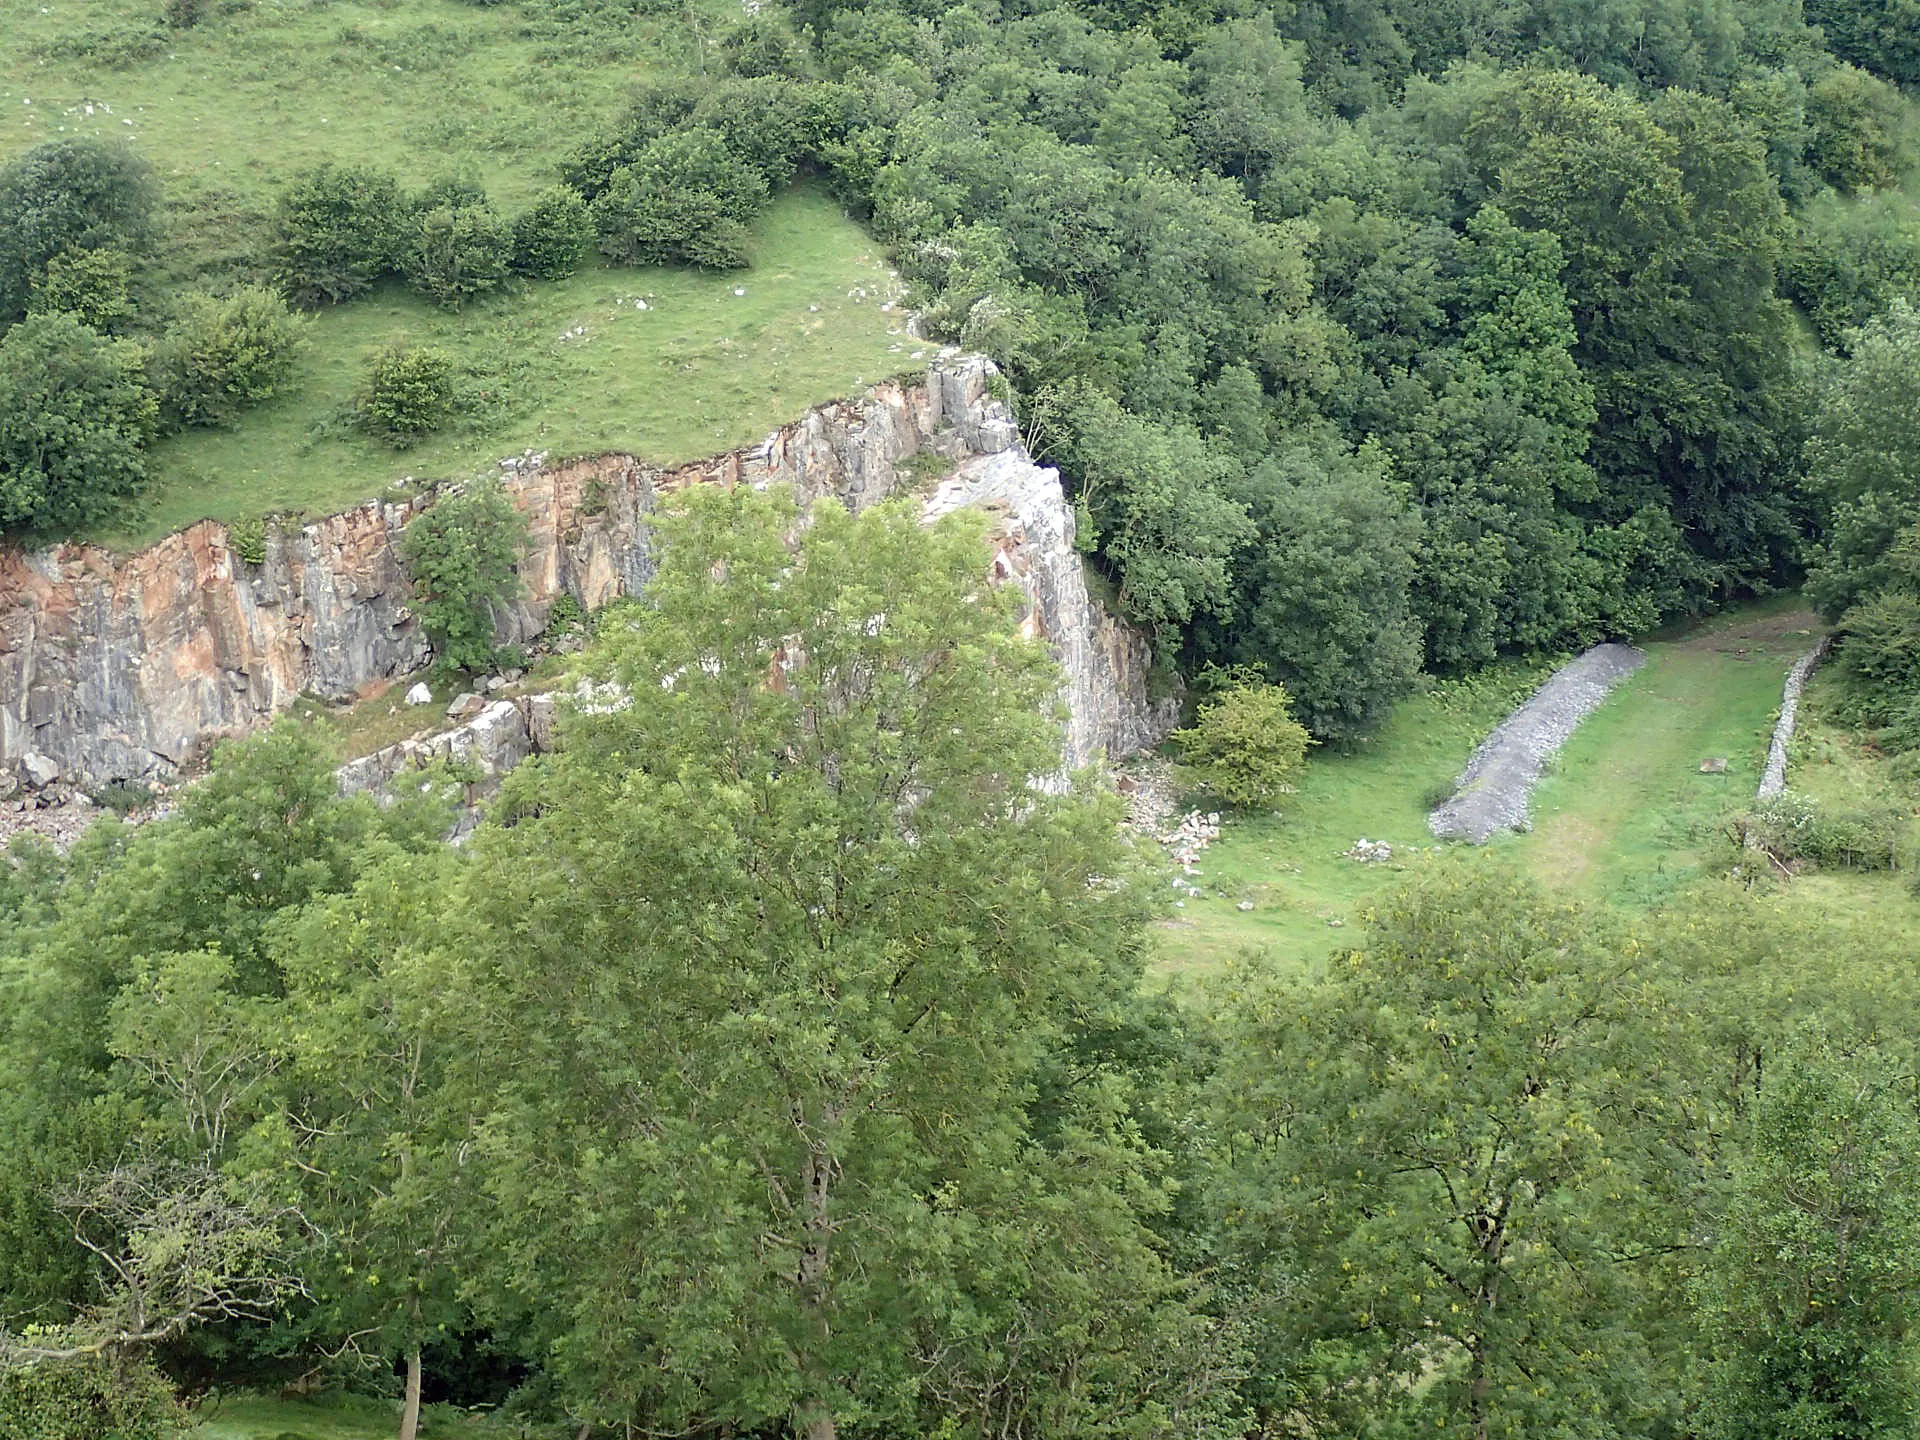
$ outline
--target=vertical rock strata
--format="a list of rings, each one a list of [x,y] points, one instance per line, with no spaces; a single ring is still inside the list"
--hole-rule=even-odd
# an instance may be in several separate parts
[[[394,547],[399,531],[428,500],[371,502],[303,526],[270,533],[259,565],[235,555],[224,526],[204,521],[127,557],[79,544],[32,552],[0,548],[0,774],[44,784],[51,771],[69,784],[172,775],[213,739],[257,727],[304,692],[337,701],[375,692],[429,658]],[[929,516],[976,504],[993,515],[994,576],[1018,582],[1032,599],[1026,623],[1063,661],[1071,718],[1064,749],[1069,764],[1133,751],[1165,734],[1172,714],[1147,698],[1148,645],[1089,599],[1073,540],[1073,519],[1055,472],[1032,464],[1006,409],[988,393],[994,367],[980,357],[943,357],[921,384],[883,383],[859,399],[817,407],[754,448],[667,470],[618,454],[545,465],[536,458],[502,463],[503,482],[530,519],[534,543],[523,571],[527,596],[501,624],[507,640],[531,639],[563,593],[591,609],[642,586],[653,572],[647,518],[659,493],[690,484],[791,484],[804,502],[831,496],[857,509],[891,495],[906,482],[898,462],[930,450],[956,463],[927,504]]]

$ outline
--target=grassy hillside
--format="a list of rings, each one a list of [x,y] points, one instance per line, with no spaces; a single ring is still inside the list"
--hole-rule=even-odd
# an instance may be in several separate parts
[[[758,223],[747,271],[588,267],[566,282],[520,284],[456,313],[434,307],[396,284],[313,317],[297,380],[286,395],[222,431],[193,430],[161,442],[150,454],[151,484],[138,509],[93,538],[131,548],[205,516],[229,521],[279,511],[322,513],[366,498],[409,476],[435,479],[480,468],[529,447],[569,454],[621,448],[667,463],[744,445],[808,407],[912,366],[918,349],[887,302],[895,285],[875,245],[823,192],[802,188],[782,197]],[[529,10],[445,0],[303,0],[73,0],[55,5],[0,0],[0,159],[62,134],[125,137],[153,166],[162,186],[165,238],[142,283],[162,303],[172,287],[259,275],[276,197],[295,176],[325,159],[379,167],[412,188],[456,173],[480,181],[504,212],[556,178],[559,159],[618,110],[630,83],[649,72],[699,71],[721,15],[691,4],[655,20],[586,4]],[[444,347],[464,371],[460,421],[401,455],[358,434],[347,419],[371,355],[400,339]],[[202,17],[186,28],[167,20],[191,7]]]
[[[189,29],[169,26],[164,0],[0,0],[0,157],[61,134],[124,135],[156,164],[176,220],[172,257],[175,269],[190,269],[242,251],[277,189],[299,171],[328,159],[383,166],[415,185],[455,170],[471,172],[508,205],[550,179],[553,162],[616,105],[629,81],[653,68],[697,66],[681,21],[622,17],[617,24],[599,22],[591,5],[534,18],[511,6],[469,5],[453,0],[203,0],[204,17]]]
[[[152,453],[154,483],[138,518],[103,538],[120,547],[138,545],[205,516],[226,520],[284,510],[321,513],[364,499],[405,476],[439,479],[532,447],[567,454],[624,449],[661,463],[695,458],[751,442],[808,407],[914,365],[926,349],[904,335],[898,313],[881,310],[892,282],[876,247],[824,194],[803,188],[782,198],[761,221],[754,266],[737,272],[590,267],[565,282],[541,283],[449,313],[397,286],[315,315],[300,382],[291,395],[244,415],[232,430],[189,432],[163,441]],[[471,401],[460,423],[399,455],[346,424],[350,400],[372,354],[402,338],[444,347],[465,367]]]

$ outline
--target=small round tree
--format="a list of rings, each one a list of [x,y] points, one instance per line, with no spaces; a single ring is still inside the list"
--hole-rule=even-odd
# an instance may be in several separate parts
[[[458,309],[468,300],[493,290],[507,279],[513,244],[512,235],[488,204],[436,205],[417,214],[408,225],[400,263],[407,282],[415,291],[445,308]]]
[[[166,419],[173,425],[216,425],[228,422],[244,407],[271,399],[291,380],[302,339],[303,321],[291,314],[279,296],[263,288],[246,288],[225,299],[202,294],[183,300],[178,317],[157,348],[153,362]]]
[[[151,236],[155,189],[149,166],[124,144],[81,137],[45,141],[0,167],[0,322],[24,312],[34,283],[57,256],[111,247],[137,251]]]
[[[1233,808],[1268,809],[1294,790],[1293,782],[1303,767],[1307,748],[1313,743],[1305,728],[1293,717],[1291,699],[1284,687],[1242,680],[1200,704],[1194,725],[1173,734],[1184,755],[1187,774],[1198,787]]]
[[[107,339],[68,314],[30,316],[0,337],[0,533],[56,537],[108,516],[145,483],[145,447],[155,432],[158,407],[144,377],[141,349],[129,342]]]
[[[513,268],[516,273],[535,279],[555,280],[573,275],[593,238],[593,228],[586,201],[573,190],[557,186],[540,194],[526,211],[517,216],[513,225]]]
[[[293,303],[306,307],[342,301],[362,292],[393,268],[406,209],[395,180],[375,171],[326,164],[306,174],[282,195],[277,215],[274,257],[279,282]]]
[[[410,523],[402,534],[401,550],[415,594],[417,611],[434,645],[440,666],[474,672],[490,667],[497,659],[495,611],[516,599],[521,591],[517,568],[530,540],[525,517],[496,481],[444,497]]]
[[[397,344],[378,354],[370,368],[356,413],[362,429],[396,448],[405,448],[441,428],[452,414],[455,397],[454,363],[446,353],[435,348]]]

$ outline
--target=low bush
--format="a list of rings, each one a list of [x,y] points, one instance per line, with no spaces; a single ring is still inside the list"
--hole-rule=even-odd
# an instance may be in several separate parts
[[[1824,869],[1887,870],[1899,868],[1907,814],[1903,807],[1891,804],[1838,808],[1824,807],[1809,797],[1788,791],[1762,804],[1740,819],[1738,829],[1748,845],[1763,849],[1783,864],[1810,863]]]
[[[699,128],[665,136],[649,144],[634,162],[616,170],[592,209],[600,250],[615,262],[629,264],[690,263],[708,268],[730,268],[747,264],[748,224],[766,204],[770,191],[763,173],[734,153],[718,133]]]
[[[303,176],[282,195],[275,220],[273,263],[278,282],[293,303],[310,308],[325,303],[336,303],[363,292],[394,267],[407,210],[394,178],[374,170],[325,164]]]
[[[22,1440],[174,1440],[185,1433],[185,1417],[167,1384],[145,1360],[122,1358],[50,1364],[0,1371],[0,1436]]]
[[[494,290],[507,279],[513,251],[513,234],[484,201],[457,205],[437,204],[416,214],[407,224],[400,259],[400,270],[411,287],[426,298],[448,309],[460,309],[467,301]]]
[[[112,246],[98,249],[66,251],[50,260],[44,270],[31,279],[27,310],[33,314],[67,314],[103,334],[117,333],[137,312],[131,291],[132,263],[126,253]]]
[[[1173,736],[1185,759],[1184,774],[1195,786],[1233,808],[1269,809],[1294,790],[1293,782],[1303,768],[1308,747],[1313,743],[1304,727],[1293,717],[1291,697],[1283,686],[1239,682],[1200,704],[1193,727],[1176,731]]]
[[[153,372],[165,419],[174,426],[217,425],[228,423],[243,409],[283,392],[292,378],[303,341],[302,324],[277,294],[252,286],[223,299],[208,295],[189,296],[181,303],[176,321],[154,349]]]
[[[357,422],[365,432],[401,450],[443,427],[452,414],[456,395],[454,363],[445,352],[433,347],[415,347],[398,343],[377,355],[370,368],[356,408]]]
[[[512,268],[518,274],[540,280],[561,280],[573,274],[593,240],[593,225],[586,202],[572,189],[557,187],[543,192],[514,220],[512,238]]]

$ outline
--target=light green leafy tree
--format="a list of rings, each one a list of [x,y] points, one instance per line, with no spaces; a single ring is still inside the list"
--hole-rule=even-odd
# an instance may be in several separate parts
[[[1920,1184],[1910,1072],[1891,1057],[1845,1048],[1808,1033],[1769,1068],[1756,1100],[1711,1263],[1698,1289],[1708,1362],[1700,1432],[1708,1440],[1839,1440],[1910,1433],[1920,1413],[1920,1370],[1911,1351],[1920,1297]]]
[[[1223,1058],[1215,1083],[1214,1211],[1233,1292],[1257,1319],[1257,1399],[1287,1432],[1315,1436],[1646,1436],[1671,1423],[1678,1396],[1670,1327],[1656,1302],[1675,1282],[1669,1259],[1690,1237],[1690,1087],[1673,1081],[1678,1053],[1655,1019],[1664,1003],[1633,943],[1607,924],[1489,868],[1445,869],[1419,882],[1380,915],[1364,948],[1334,959],[1322,981],[1252,977],[1225,996]]]
[[[518,1323],[551,1365],[578,1420],[660,1429],[789,1427],[809,1440],[829,1440],[843,1428],[1051,1436],[1217,1434],[1234,1423],[1224,1346],[1159,1255],[1143,1223],[1168,1201],[1157,1163],[1130,1121],[1126,1077],[1096,1058],[1072,1066],[1073,1045],[1129,1004],[1140,975],[1142,901],[1110,801],[1036,783],[1059,768],[1055,668],[984,579],[980,534],[962,519],[925,532],[907,509],[814,510],[793,550],[794,505],[744,490],[692,492],[660,525],[660,571],[632,622],[609,635],[595,673],[625,690],[571,721],[560,753],[515,771],[451,909],[472,1052],[495,1088],[478,1152],[492,1204],[480,1262],[495,1324]]]

